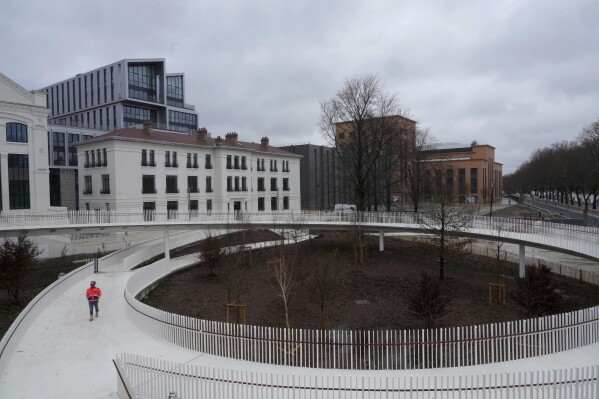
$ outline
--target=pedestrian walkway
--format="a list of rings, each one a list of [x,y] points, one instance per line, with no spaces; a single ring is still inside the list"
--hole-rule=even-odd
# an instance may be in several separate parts
[[[596,364],[599,357],[599,344],[570,351],[536,358],[487,365],[456,368],[399,371],[321,370],[267,365],[229,359],[194,352],[151,337],[133,324],[127,315],[127,306],[122,296],[128,279],[134,272],[112,271],[95,274],[94,278],[103,292],[101,303],[100,317],[90,322],[84,293],[90,282],[84,281],[69,290],[49,306],[23,338],[5,373],[0,379],[0,398],[116,398],[117,375],[112,360],[120,353],[128,352],[178,362],[246,371],[268,371],[287,372],[291,374],[319,375],[400,376],[445,376],[542,370],[585,366]],[[191,262],[193,255],[171,260],[176,263]]]

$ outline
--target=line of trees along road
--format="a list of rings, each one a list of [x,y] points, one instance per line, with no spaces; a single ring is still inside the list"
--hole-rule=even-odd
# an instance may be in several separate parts
[[[572,205],[584,206],[583,215],[583,220],[587,222],[589,205],[595,210],[597,206],[597,196],[599,189],[599,119],[583,128],[576,140],[557,142],[547,147],[534,151],[528,160],[521,165],[514,173],[504,176],[504,187],[507,192],[516,193],[539,193],[542,197],[555,201]]]

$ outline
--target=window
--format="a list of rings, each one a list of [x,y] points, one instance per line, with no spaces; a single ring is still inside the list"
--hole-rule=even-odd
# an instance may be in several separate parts
[[[265,191],[265,187],[264,178],[260,177],[257,182],[257,191]]]
[[[247,191],[247,179],[246,177],[242,177],[242,181],[241,179],[242,185],[242,191]]]
[[[96,166],[100,167],[101,165],[102,167],[101,154],[101,150],[99,149],[96,150],[97,156],[97,162]]]
[[[154,219],[155,207],[156,207],[155,202],[143,202],[144,221],[153,221]]]
[[[83,194],[91,194],[93,193],[92,188],[92,176],[84,176],[84,182],[85,186],[84,189]]]
[[[450,198],[452,197],[454,193],[454,189],[453,184],[454,184],[453,175],[453,169],[447,169],[446,174],[446,190],[447,194]]]
[[[155,167],[153,166],[157,165],[155,163],[155,155],[154,150],[150,150],[149,153],[150,156],[149,161],[149,166]]]
[[[470,175],[471,179],[470,186],[470,194],[474,194],[478,193],[478,179],[477,168],[471,168]]]
[[[53,132],[53,165],[60,166],[65,166],[66,162],[65,157],[66,148],[65,147],[65,133],[57,132]]]
[[[192,168],[192,158],[191,153],[187,153],[187,160],[186,167],[188,168]]]
[[[211,159],[211,155],[210,154],[206,154],[205,157],[205,169],[212,169]]]
[[[157,122],[157,114],[156,110],[153,110],[125,105],[123,107],[123,120],[126,126],[138,125],[143,123],[145,121],[149,120],[153,122]]]
[[[193,168],[198,168],[198,155],[199,154],[195,153],[193,155]]]
[[[178,167],[177,156],[177,154],[174,150],[172,153],[172,167]]]
[[[8,154],[8,173],[9,205],[10,209],[30,209],[30,194],[29,175],[28,154]]]
[[[343,140],[345,137],[345,133],[339,133],[338,136],[339,140]]]
[[[184,106],[183,99],[183,76],[179,75],[175,76],[166,76],[167,90],[167,105],[173,106],[181,108]]]
[[[206,191],[207,193],[211,193],[213,191],[212,188],[212,178],[209,176],[207,176],[206,179]]]
[[[171,166],[170,157],[170,151],[165,151],[165,167],[169,167]]]
[[[278,167],[277,165],[278,161],[276,160],[274,160],[274,171],[276,172],[278,171]]]
[[[289,161],[283,161],[283,172],[287,172],[291,171],[289,169]]]
[[[91,157],[91,161],[90,165],[91,167],[95,167],[95,152],[94,150],[90,150]]]
[[[283,178],[283,191],[289,191],[289,179],[287,178]]]
[[[128,83],[129,95],[130,97],[146,101],[157,102],[157,76],[156,65],[152,64],[134,64],[130,63],[128,66]]]
[[[288,196],[284,196],[283,199],[283,208],[284,210],[288,210],[289,208],[289,198]]]
[[[271,158],[270,163],[270,167],[269,169],[271,172],[274,171],[273,165],[273,161]]]
[[[271,209],[272,211],[276,211],[278,208],[278,201],[277,197],[271,197]]]
[[[109,179],[109,175],[107,174],[103,174],[102,177],[102,188],[100,193],[103,194],[110,194],[110,188]]]
[[[227,190],[228,192],[232,191],[232,178],[233,177],[229,176],[227,178]]]
[[[240,169],[239,156],[235,156],[234,159],[234,169]]]
[[[242,156],[241,159],[241,169],[243,170],[247,170],[246,156]]]
[[[277,178],[271,178],[270,183],[270,191],[276,191],[278,190],[277,185]]]
[[[232,169],[232,157],[231,155],[227,155],[226,160],[226,168],[228,169]]]
[[[197,215],[198,207],[198,200],[190,200],[189,203],[189,210],[192,215]]]
[[[258,197],[258,211],[264,211],[265,209],[265,198],[263,197]]]
[[[69,145],[68,149],[69,155],[69,166],[77,166],[78,164],[77,154],[77,150],[74,144],[79,142],[79,135],[77,134],[69,134],[68,137]]]
[[[192,133],[196,131],[197,127],[197,115],[188,113],[169,110],[169,125],[170,129],[176,131],[186,133]]]
[[[156,193],[155,180],[155,176],[153,175],[142,175],[142,194],[154,194]]]
[[[10,122],[6,124],[6,141],[13,142],[21,142],[26,143],[28,142],[27,131],[27,125],[20,123]]]
[[[90,164],[90,162],[89,151],[85,151],[85,162],[84,166],[85,168],[89,168]]]
[[[167,201],[167,219],[176,219],[177,217],[178,205],[178,201]]]
[[[206,208],[207,212],[211,212],[212,210],[212,199],[207,199],[206,206]]]
[[[166,193],[178,193],[177,179],[177,175],[167,175],[166,178]]]
[[[188,193],[197,193],[199,192],[198,187],[198,180],[197,176],[189,176],[187,177],[188,187]]]
[[[258,157],[256,164],[256,169],[257,171],[261,171],[262,170],[261,167],[260,161],[261,161]]]
[[[465,169],[458,169],[458,177],[459,193],[461,194],[465,194],[466,190],[465,179]]]
[[[236,191],[240,191],[239,178],[237,175],[234,179],[234,190]]]
[[[103,166],[107,166],[107,149],[104,148],[102,151],[103,151]]]
[[[142,149],[141,158],[141,166],[147,166],[147,151],[146,149]]]

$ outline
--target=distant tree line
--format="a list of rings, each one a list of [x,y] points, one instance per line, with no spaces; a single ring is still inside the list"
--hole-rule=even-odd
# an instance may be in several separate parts
[[[510,193],[529,193],[533,192],[543,198],[566,204],[584,206],[585,217],[590,205],[595,210],[597,206],[597,195],[599,188],[599,120],[584,127],[576,139],[572,141],[557,142],[533,152],[528,160],[521,165],[514,173],[504,176],[504,189]]]

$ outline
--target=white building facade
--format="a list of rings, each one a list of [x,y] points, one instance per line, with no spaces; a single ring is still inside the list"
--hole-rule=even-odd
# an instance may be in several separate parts
[[[0,75],[0,211],[20,209],[43,210],[49,209],[49,180],[47,134],[47,124],[48,112],[45,93],[40,91],[28,91],[1,73]]]
[[[141,126],[145,120],[150,120],[163,130],[174,131],[185,134],[195,134],[198,126],[198,115],[193,105],[185,103],[185,75],[181,73],[166,73],[166,59],[125,59],[69,78],[44,88],[49,108],[48,136],[50,175],[50,204],[56,206],[64,206],[75,210],[79,201],[78,194],[78,158],[76,150],[77,143],[108,132],[131,126]]]
[[[174,213],[191,211],[200,213],[219,212],[273,212],[300,209],[300,191],[299,156],[279,148],[270,146],[268,138],[263,138],[259,144],[238,141],[238,133],[228,133],[225,139],[207,137],[207,129],[199,129],[196,135],[185,135],[157,130],[147,125],[144,129],[132,128],[121,129],[78,144],[79,184],[80,209],[150,211]]]

